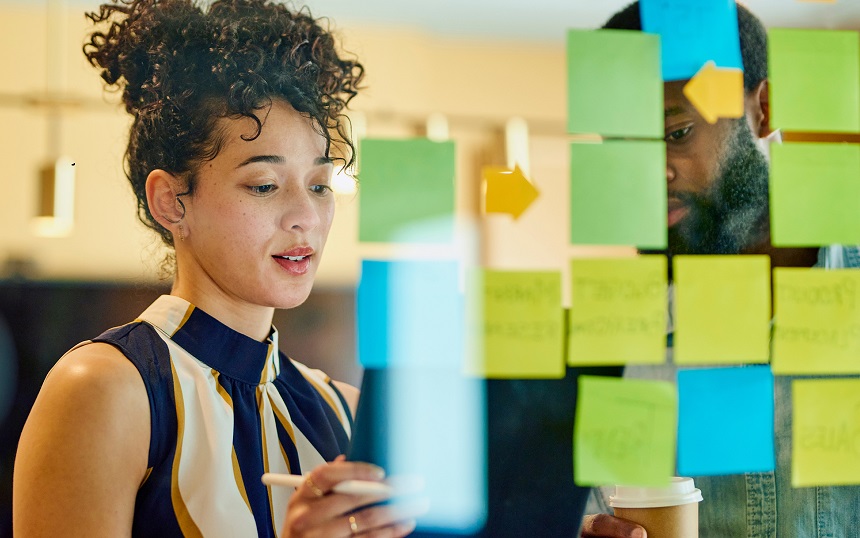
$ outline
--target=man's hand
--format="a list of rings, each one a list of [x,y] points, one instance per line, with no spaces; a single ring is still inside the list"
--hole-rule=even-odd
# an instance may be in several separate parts
[[[585,515],[581,534],[582,538],[647,538],[647,534],[644,528],[633,522],[606,514]]]

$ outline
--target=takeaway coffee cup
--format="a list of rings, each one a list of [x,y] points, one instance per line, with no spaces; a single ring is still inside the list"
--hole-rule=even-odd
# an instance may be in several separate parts
[[[617,517],[633,521],[644,527],[649,538],[698,538],[698,504],[702,499],[701,491],[695,488],[693,478],[673,477],[668,487],[650,487],[616,486],[615,495],[610,496],[610,505]]]

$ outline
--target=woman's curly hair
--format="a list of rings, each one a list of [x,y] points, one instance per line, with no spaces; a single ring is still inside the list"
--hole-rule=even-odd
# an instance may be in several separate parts
[[[257,124],[256,134],[242,139],[251,140],[260,135],[267,107],[277,98],[286,100],[293,108],[311,118],[326,142],[327,157],[333,145],[339,147],[338,157],[348,168],[354,161],[354,148],[346,129],[347,118],[341,113],[357,92],[365,71],[359,62],[339,57],[333,35],[305,10],[291,11],[283,5],[265,0],[216,0],[205,9],[192,0],[116,0],[100,6],[99,12],[86,15],[97,26],[82,50],[108,84],[121,89],[125,108],[134,117],[126,154],[126,173],[137,198],[139,220],[157,232],[168,246],[173,246],[173,236],[153,218],[147,203],[145,185],[148,174],[158,168],[187,179],[187,195],[194,191],[194,173],[200,164],[217,156],[223,144],[223,133],[216,128],[219,118],[249,117]]]

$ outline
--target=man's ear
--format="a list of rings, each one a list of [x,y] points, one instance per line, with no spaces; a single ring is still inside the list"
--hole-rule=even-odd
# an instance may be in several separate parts
[[[177,234],[181,222],[185,214],[185,208],[177,195],[184,192],[181,181],[172,174],[160,169],[156,169],[149,173],[146,182],[146,191],[148,207],[153,217],[159,224],[173,233]]]
[[[752,131],[754,135],[760,138],[765,138],[773,132],[770,126],[769,91],[769,84],[767,79],[764,79],[750,92],[745,95],[745,112]]]

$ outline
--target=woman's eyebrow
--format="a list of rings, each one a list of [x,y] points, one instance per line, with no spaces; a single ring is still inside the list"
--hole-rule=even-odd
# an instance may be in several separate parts
[[[276,155],[257,155],[248,158],[237,166],[237,169],[249,164],[262,162],[264,163],[281,164],[285,164],[286,160],[284,157]],[[314,159],[314,165],[319,166],[333,163],[332,158],[321,156]]]

